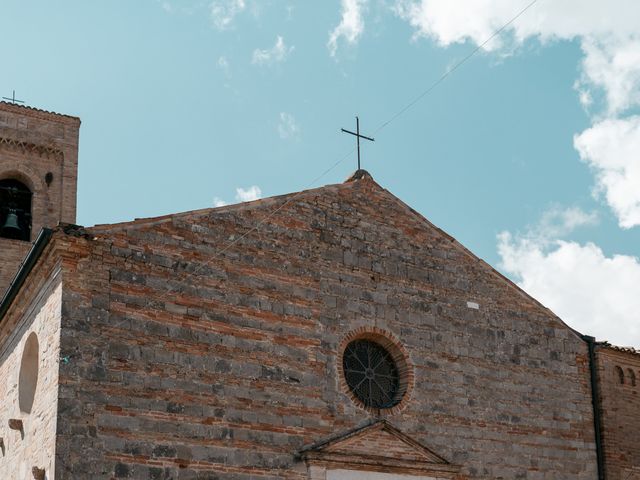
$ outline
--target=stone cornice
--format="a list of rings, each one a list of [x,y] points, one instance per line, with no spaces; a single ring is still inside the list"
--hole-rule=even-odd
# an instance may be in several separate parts
[[[41,157],[52,158],[58,158],[62,159],[64,155],[62,151],[58,148],[31,143],[12,139],[4,137],[0,137],[0,148],[5,148],[14,151],[18,151],[24,154],[30,153],[34,153]]]

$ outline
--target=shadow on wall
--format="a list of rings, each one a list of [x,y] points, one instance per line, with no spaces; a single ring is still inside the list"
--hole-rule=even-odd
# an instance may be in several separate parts
[[[22,413],[31,413],[34,401],[38,378],[39,350],[39,344],[36,333],[32,332],[26,340],[21,362],[19,378],[19,407]]]

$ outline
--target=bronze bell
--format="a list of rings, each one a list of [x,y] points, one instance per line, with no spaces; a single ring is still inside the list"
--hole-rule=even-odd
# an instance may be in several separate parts
[[[5,223],[2,227],[2,233],[6,235],[11,237],[20,236],[22,232],[18,222],[18,216],[15,211],[10,211],[7,215]]]

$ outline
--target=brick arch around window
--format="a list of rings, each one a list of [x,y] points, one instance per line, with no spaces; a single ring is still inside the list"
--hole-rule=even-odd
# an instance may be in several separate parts
[[[338,356],[337,363],[339,378],[340,388],[358,407],[378,415],[395,415],[404,409],[410,400],[414,385],[414,369],[408,352],[400,340],[390,332],[376,327],[362,327],[351,331],[343,338],[338,348]],[[400,399],[393,407],[380,409],[369,407],[364,404],[351,390],[345,379],[345,375],[343,363],[343,355],[348,345],[355,340],[368,340],[376,343],[388,351],[396,363],[399,376],[400,390]]]

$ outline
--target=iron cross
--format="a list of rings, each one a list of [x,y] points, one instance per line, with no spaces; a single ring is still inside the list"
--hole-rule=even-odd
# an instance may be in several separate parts
[[[342,128],[342,132],[350,134],[356,136],[357,140],[357,150],[358,166],[358,170],[362,169],[361,168],[360,163],[360,138],[363,138],[370,141],[374,141],[374,138],[368,137],[360,134],[359,125],[359,119],[356,115],[356,124],[357,128],[355,133],[346,129]]]
[[[13,94],[11,98],[6,97],[2,97],[3,100],[5,100],[9,101],[13,103],[20,103],[24,104],[25,102],[21,100],[17,100],[15,96],[15,90],[13,90]]]

